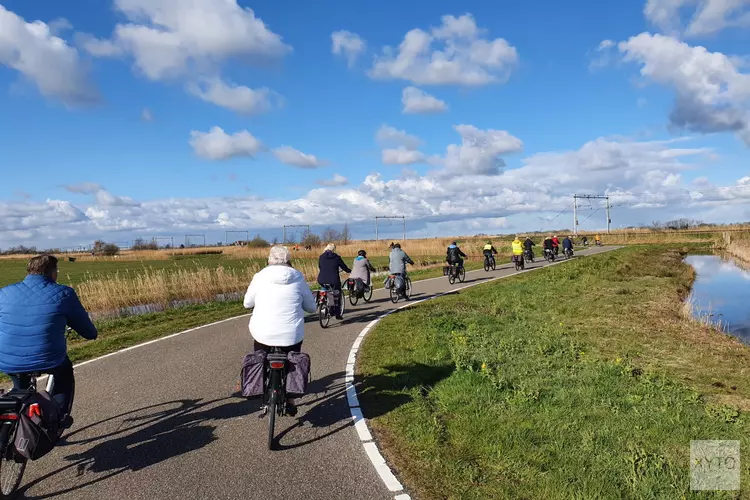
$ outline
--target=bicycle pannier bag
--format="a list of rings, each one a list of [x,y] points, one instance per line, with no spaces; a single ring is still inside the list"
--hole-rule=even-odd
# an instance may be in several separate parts
[[[59,409],[57,404],[45,390],[35,393],[31,393],[23,402],[14,441],[14,447],[19,454],[29,460],[37,460],[51,451],[58,442],[59,420]],[[39,412],[34,412],[30,417],[29,408],[33,405],[38,405]]]
[[[401,291],[404,289],[405,285],[405,281],[403,277],[404,276],[396,275],[395,280],[395,287],[397,291]]]
[[[264,388],[265,363],[266,353],[262,349],[249,353],[244,357],[240,375],[242,396],[248,398],[263,396]]]
[[[364,281],[360,278],[356,278],[354,281],[354,289],[355,295],[356,297],[360,297],[364,296],[365,286]]]
[[[286,376],[286,392],[291,397],[299,397],[305,395],[310,376],[310,358],[307,353],[297,352],[289,352],[287,356],[288,364],[288,370]]]

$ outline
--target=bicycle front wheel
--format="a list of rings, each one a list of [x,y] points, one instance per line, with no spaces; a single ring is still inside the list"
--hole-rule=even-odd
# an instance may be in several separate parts
[[[496,261],[493,256],[491,263],[491,267],[493,271],[496,270]]]
[[[459,276],[458,274],[459,281],[463,283],[465,279],[466,273],[464,268],[462,267],[459,271]]]
[[[27,461],[20,456],[16,461],[16,454],[13,448],[12,441],[16,428],[15,424],[3,424],[0,430],[0,499],[10,499],[15,495],[16,491],[20,484],[26,467]]]
[[[368,287],[366,293],[365,291],[364,300],[367,304],[368,303],[371,301],[373,293],[373,286],[371,285],[369,286]]]
[[[405,281],[405,287],[404,294],[406,299],[409,300],[411,299],[412,291],[412,284],[410,278],[407,277]]]

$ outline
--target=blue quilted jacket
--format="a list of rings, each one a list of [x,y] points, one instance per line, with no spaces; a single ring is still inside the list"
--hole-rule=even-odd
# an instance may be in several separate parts
[[[18,373],[49,370],[59,365],[65,360],[67,353],[65,328],[67,324],[85,338],[92,340],[97,337],[97,331],[75,292],[72,288],[58,284],[41,275],[28,275],[23,281],[0,289],[0,371],[6,373]]]

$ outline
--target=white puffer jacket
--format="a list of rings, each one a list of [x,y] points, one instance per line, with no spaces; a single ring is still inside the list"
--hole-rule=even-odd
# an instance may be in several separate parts
[[[285,265],[270,265],[254,275],[244,298],[244,308],[254,308],[249,324],[251,334],[256,341],[269,346],[284,347],[293,345],[303,340],[304,332],[304,311],[315,312],[316,308],[315,299],[301,272]]]

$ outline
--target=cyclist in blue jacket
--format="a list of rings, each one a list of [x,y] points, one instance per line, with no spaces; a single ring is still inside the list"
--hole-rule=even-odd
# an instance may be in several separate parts
[[[72,363],[67,354],[66,325],[70,327],[83,337],[90,340],[96,339],[98,333],[73,288],[57,284],[58,270],[58,259],[51,255],[41,255],[31,259],[27,267],[28,274],[23,281],[0,289],[0,371],[9,375],[16,389],[26,389],[31,381],[27,373],[38,372],[54,375],[55,381],[53,397],[60,407],[63,427],[68,427],[73,423],[70,414],[74,384],[74,372]]]

